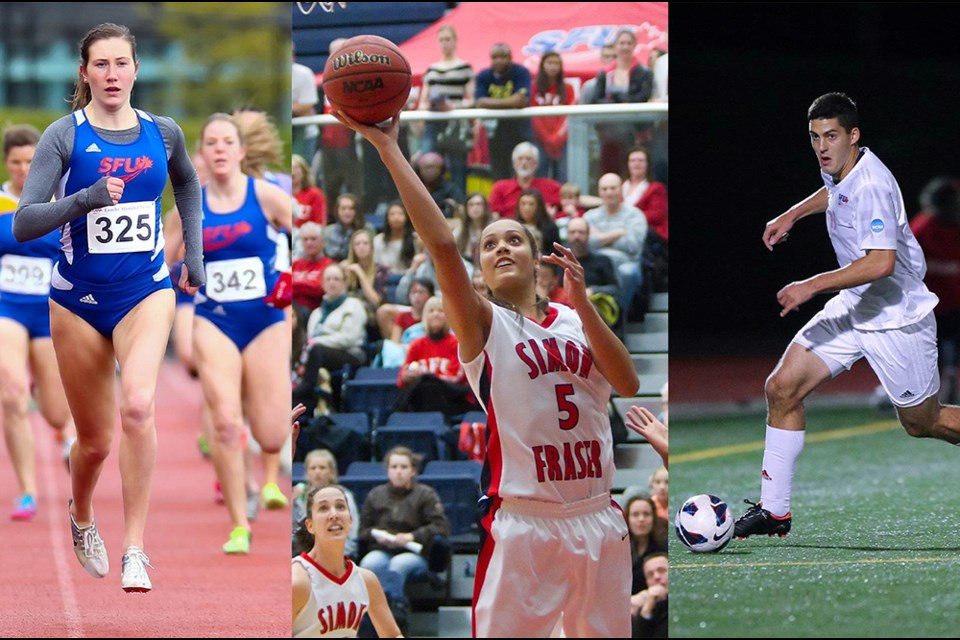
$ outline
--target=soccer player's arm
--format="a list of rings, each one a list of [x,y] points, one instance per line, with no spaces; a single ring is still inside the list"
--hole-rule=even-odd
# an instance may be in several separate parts
[[[775,245],[786,240],[790,230],[796,221],[807,216],[826,211],[829,201],[829,197],[826,187],[823,187],[807,198],[789,208],[787,211],[767,223],[763,236],[763,241],[768,250],[772,251]]]

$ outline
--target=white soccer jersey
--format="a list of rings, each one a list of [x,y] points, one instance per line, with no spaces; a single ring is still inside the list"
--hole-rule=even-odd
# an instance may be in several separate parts
[[[579,318],[573,310],[565,306],[551,304],[542,326],[530,318],[519,318],[515,312],[493,305],[492,323],[488,340],[481,354],[463,365],[473,391],[488,413],[488,446],[483,479],[489,484],[483,488],[487,495],[561,503],[583,500],[610,492],[614,473],[612,436],[607,408],[611,387],[594,365]]]
[[[835,185],[829,173],[821,172],[830,197],[825,219],[829,235],[841,268],[864,256],[869,249],[896,250],[896,266],[891,276],[860,286],[842,290],[840,296],[849,311],[855,328],[859,330],[881,330],[904,327],[917,322],[927,315],[938,302],[937,296],[928,290],[923,282],[926,266],[922,251],[909,227],[899,186],[888,168],[868,148],[862,147],[862,156],[848,175]]]
[[[366,585],[357,565],[348,559],[346,573],[339,579],[324,571],[308,554],[304,553],[291,561],[306,568],[311,584],[311,595],[306,605],[294,619],[292,628],[293,637],[336,638],[356,637],[361,620],[369,605],[369,597]]]

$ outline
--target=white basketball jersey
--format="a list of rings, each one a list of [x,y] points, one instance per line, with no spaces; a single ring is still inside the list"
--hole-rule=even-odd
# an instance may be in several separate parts
[[[889,169],[865,146],[862,156],[848,175],[835,185],[829,173],[821,172],[829,194],[826,222],[832,243],[841,268],[864,256],[869,249],[896,250],[896,263],[893,275],[870,283],[840,291],[840,296],[850,313],[854,327],[860,330],[881,330],[904,327],[917,322],[927,315],[938,302],[937,296],[928,290],[923,282],[926,269],[924,255],[908,224],[900,189]]]
[[[294,619],[292,628],[293,637],[332,638],[356,637],[361,620],[369,605],[369,595],[359,567],[348,558],[346,574],[338,579],[327,572],[305,553],[291,560],[307,569],[311,584],[311,594],[307,604]]]
[[[611,386],[595,367],[577,313],[565,306],[552,304],[542,325],[529,318],[521,318],[514,312],[495,305],[489,337],[482,353],[464,366],[471,387],[488,414],[487,453],[483,478],[486,495],[561,503],[583,500],[610,492],[614,473],[612,437],[607,407]]]

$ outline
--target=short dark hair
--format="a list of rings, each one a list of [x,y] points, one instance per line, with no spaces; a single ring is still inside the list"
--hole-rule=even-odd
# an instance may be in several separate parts
[[[9,154],[10,150],[16,147],[29,146],[35,147],[39,144],[40,135],[39,131],[31,125],[21,124],[23,125],[12,125],[3,130],[3,153],[4,159]]]
[[[823,95],[815,99],[808,110],[808,120],[837,118],[840,124],[848,133],[854,128],[858,128],[858,113],[856,104],[847,94],[840,92],[831,92]]]

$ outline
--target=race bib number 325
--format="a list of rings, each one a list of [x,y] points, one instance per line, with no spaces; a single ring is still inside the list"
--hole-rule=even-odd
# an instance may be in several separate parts
[[[124,203],[92,210],[87,215],[87,240],[90,253],[97,254],[114,254],[153,251],[156,243],[156,205],[154,201]]]

